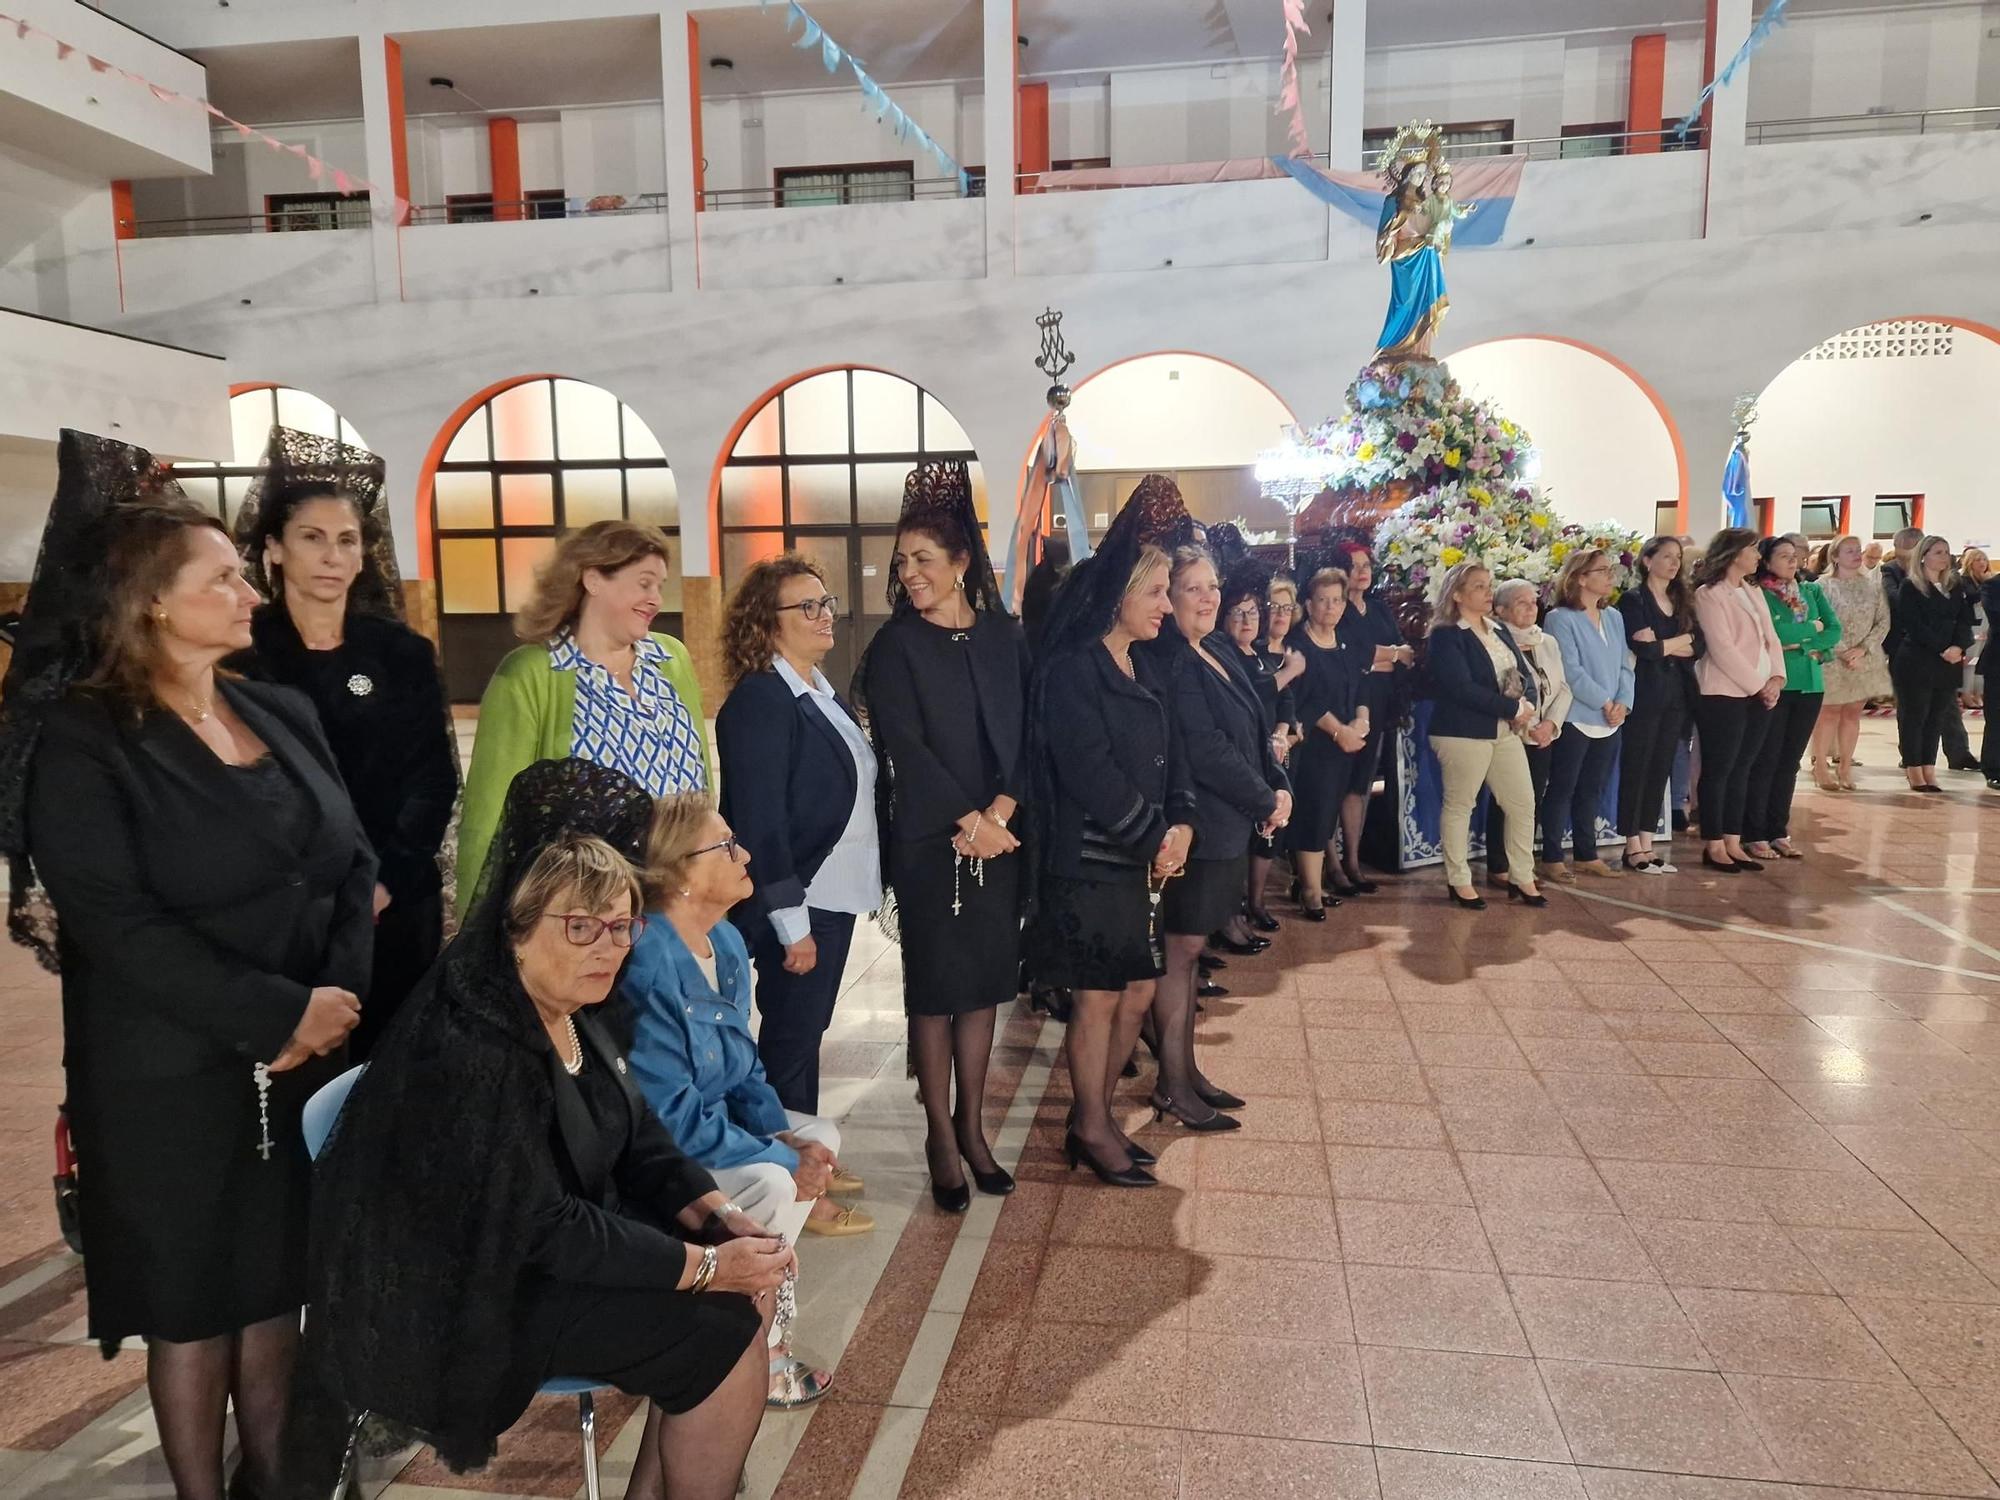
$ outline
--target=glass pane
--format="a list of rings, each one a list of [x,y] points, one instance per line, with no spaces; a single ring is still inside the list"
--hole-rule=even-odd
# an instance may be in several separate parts
[[[791,455],[815,453],[844,453],[848,451],[848,422],[847,371],[830,371],[798,382],[783,392],[785,452]]]
[[[911,466],[904,463],[857,464],[857,484],[858,518],[863,523],[882,523],[893,524],[899,519],[904,488]]]
[[[809,535],[796,538],[795,550],[819,565],[825,579],[827,590],[839,597],[842,619],[852,612],[853,603],[849,572],[850,547],[855,539],[850,535],[831,536]]]
[[[491,403],[495,457],[501,460],[548,460],[554,457],[549,382],[538,380],[514,387],[495,397]]]
[[[678,568],[669,570],[663,584],[661,612],[667,614],[682,614],[684,601],[683,578]]]
[[[562,474],[564,525],[570,529],[579,529],[598,521],[620,519],[624,514],[620,471],[615,468],[565,469]]]
[[[916,452],[918,447],[917,428],[918,388],[907,380],[878,371],[860,370],[853,371],[853,389],[856,454]]]
[[[887,596],[896,537],[892,534],[865,534],[860,538],[862,562],[859,598],[852,602],[856,612],[873,618],[886,618],[890,611]]]
[[[493,498],[493,476],[485,472],[440,471],[434,477],[434,517],[439,530],[487,529],[494,525]]]
[[[342,443],[373,453],[372,448],[345,418],[338,418],[339,438]]]
[[[796,464],[787,466],[790,480],[790,520],[793,525],[848,525],[851,521],[850,498],[850,471],[848,465]]]
[[[241,506],[255,480],[248,476],[227,477],[223,482],[224,498],[224,519],[233,526]]]
[[[774,465],[753,467],[727,466],[723,470],[721,486],[721,513],[724,526],[781,526],[783,522],[781,469]],[[642,471],[632,471],[635,484]]]
[[[722,538],[723,579],[726,587],[733,587],[740,581],[744,573],[756,562],[779,555],[784,550],[782,533],[775,531],[756,531],[743,533],[725,533]]]
[[[1909,519],[1910,513],[1907,502],[1900,500],[1885,500],[1878,498],[1874,506],[1874,537],[1880,539],[1892,537],[1895,532],[1911,524]]]
[[[624,424],[624,456],[633,459],[664,459],[666,455],[649,427],[628,405],[622,409]]]
[[[328,438],[338,438],[338,416],[329,404],[308,392],[288,387],[279,387],[277,391],[277,420],[282,425]]]
[[[499,477],[502,525],[508,527],[554,525],[553,477],[545,473],[527,474],[506,474]]]
[[[618,403],[609,391],[577,381],[564,379],[555,381],[556,423],[560,457],[567,459],[616,459],[620,457]]]
[[[773,457],[779,455],[780,400],[774,399],[761,408],[750,420],[732,450],[732,457]]]
[[[979,519],[990,526],[991,519],[986,478],[982,465],[976,462],[968,464],[969,478],[973,496],[975,512]]]
[[[495,566],[494,541],[483,538],[446,538],[439,541],[441,610],[446,613],[493,614],[500,612],[500,598]]]
[[[510,612],[518,610],[532,594],[536,569],[553,553],[556,543],[554,537],[509,537],[501,542],[505,582],[505,607]]]
[[[970,453],[974,446],[962,427],[943,404],[926,392],[923,396],[924,420],[924,443],[926,453]]]
[[[229,407],[232,432],[233,462],[238,465],[256,465],[262,462],[268,443],[269,431],[274,422],[274,394],[269,388],[243,393],[231,398]]]
[[[676,481],[671,470],[666,468],[635,468],[626,470],[628,516],[634,521],[674,531],[679,527],[679,512]],[[747,472],[725,470],[725,479],[730,472]]]
[[[189,501],[218,516],[222,515],[220,504],[221,481],[209,478],[196,478],[177,469],[175,475]]]
[[[481,407],[472,413],[454,436],[444,456],[446,462],[487,462],[491,456],[488,440],[487,408]]]

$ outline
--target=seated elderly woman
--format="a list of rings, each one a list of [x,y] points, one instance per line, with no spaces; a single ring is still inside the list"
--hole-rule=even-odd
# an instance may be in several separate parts
[[[751,973],[746,944],[725,914],[750,894],[749,857],[706,793],[686,793],[661,798],[654,819],[642,878],[649,917],[620,985],[634,1027],[630,1061],[642,1093],[685,1152],[707,1169],[745,1214],[791,1244],[816,1216],[836,1235],[872,1229],[874,1220],[859,1209],[841,1207],[825,1196],[831,1189],[858,1193],[864,1184],[837,1164],[841,1136],[833,1122],[784,1109],[766,1075],[750,1030]],[[830,1377],[807,1368],[780,1341],[785,1330],[773,1327],[770,1404],[781,1409],[807,1404],[825,1392]]]
[[[428,1441],[454,1469],[482,1465],[542,1382],[554,1376],[597,1379],[651,1402],[627,1497],[731,1497],[763,1414],[767,1324],[794,1259],[788,1247],[734,1207],[647,1107],[619,1050],[588,1012],[610,993],[643,921],[633,865],[651,824],[652,798],[622,773],[575,759],[536,763],[517,776],[506,799],[501,832],[467,922],[376,1047],[321,1157],[313,1205],[314,1267],[306,1341],[289,1430],[288,1488],[325,1495],[356,1416],[368,1413],[380,1438]]]

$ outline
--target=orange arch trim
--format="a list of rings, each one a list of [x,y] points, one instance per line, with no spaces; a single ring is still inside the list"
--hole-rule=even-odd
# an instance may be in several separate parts
[[[1574,348],[1597,357],[1623,373],[1648,399],[1657,411],[1670,438],[1677,470],[1676,527],[1681,534],[1687,530],[1690,492],[1690,472],[1684,443],[1677,423],[1669,407],[1650,382],[1628,363],[1599,347],[1577,339],[1551,334],[1526,333],[1502,335],[1480,340],[1466,349],[1517,339],[1550,342]]]
[[[419,579],[434,578],[434,531],[433,500],[435,474],[450,444],[466,421],[483,406],[498,395],[517,386],[535,381],[568,378],[552,373],[545,372],[516,375],[491,384],[463,401],[440,428],[429,447],[420,468],[416,492],[415,519]]]

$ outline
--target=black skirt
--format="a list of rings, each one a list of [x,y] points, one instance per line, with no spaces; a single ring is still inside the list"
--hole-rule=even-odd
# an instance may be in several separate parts
[[[1337,828],[1341,803],[1352,793],[1366,791],[1369,783],[1362,779],[1364,770],[1372,775],[1373,765],[1366,748],[1352,753],[1342,750],[1330,736],[1316,728],[1308,730],[1306,741],[1296,749],[1291,760],[1295,805],[1285,831],[1290,849],[1305,852],[1323,851]]]
[[[1024,850],[984,862],[979,874],[971,861],[959,863],[947,835],[919,842],[895,844],[890,851],[891,880],[896,900],[906,1014],[951,1017],[1011,1001],[1017,992],[1021,950],[1020,892]]]
[[[749,1297],[730,1293],[688,1293],[670,1288],[626,1288],[543,1281],[526,1295],[517,1348],[525,1360],[510,1374],[510,1394],[524,1408],[534,1389],[551,1379],[590,1379],[655,1402],[666,1414],[680,1415],[700,1405],[720,1386],[762,1328],[761,1314]]]
[[[1049,987],[1116,991],[1130,984],[1156,978],[1164,971],[1154,927],[1155,916],[1145,868],[1136,866],[1101,880],[1079,880],[1044,874],[1037,911],[1027,933],[1027,972],[1032,981]]]
[[[296,1310],[304,1303],[310,1167],[299,1123],[304,1101],[338,1066],[325,1059],[272,1077],[269,1098],[270,1158],[259,1156],[259,1111],[251,1064],[247,1059],[188,1077],[91,1081],[70,1072],[71,1120],[76,1148],[90,1338],[108,1347],[135,1335],[185,1343],[224,1335]]]
[[[1244,909],[1248,853],[1230,858],[1189,860],[1181,875],[1167,882],[1162,902],[1162,928],[1168,935],[1205,936],[1215,932]]]

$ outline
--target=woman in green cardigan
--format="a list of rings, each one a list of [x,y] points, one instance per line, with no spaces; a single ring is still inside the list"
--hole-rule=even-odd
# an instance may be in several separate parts
[[[1803,858],[1789,837],[1789,821],[1801,759],[1810,742],[1824,693],[1822,664],[1831,659],[1841,637],[1840,621],[1817,584],[1797,576],[1804,559],[1795,543],[1782,537],[1766,537],[1759,545],[1760,563],[1756,579],[1783,648],[1785,686],[1771,712],[1767,733],[1748,777],[1743,823],[1745,850],[1756,860]]]
[[[508,788],[519,771],[539,760],[574,756],[620,770],[658,796],[713,788],[713,776],[699,688],[690,654],[679,640],[652,631],[670,566],[667,539],[658,529],[621,520],[598,522],[566,536],[537,575],[534,594],[516,616],[515,631],[526,643],[504,658],[483,696],[474,750],[465,785],[458,845],[458,908],[462,915],[473,899]]]

